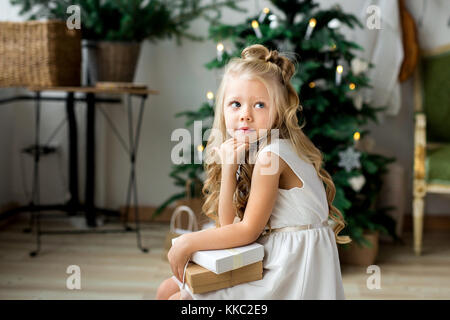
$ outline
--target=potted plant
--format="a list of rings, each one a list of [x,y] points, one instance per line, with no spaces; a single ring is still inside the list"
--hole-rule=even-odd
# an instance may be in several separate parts
[[[218,9],[224,6],[238,10],[234,0],[214,1],[210,4],[203,4],[204,0],[188,0],[184,1],[168,0],[77,0],[70,1],[58,0],[49,1],[42,0],[10,0],[11,4],[21,6],[20,15],[29,14],[28,19],[32,20],[42,18],[66,20],[69,16],[67,8],[74,5],[79,6],[83,46],[87,49],[90,83],[102,81],[132,82],[141,47],[142,41],[147,40],[154,42],[161,39],[175,36],[179,46],[183,37],[196,41],[204,40],[201,36],[196,36],[187,32],[190,22],[199,17],[209,20],[217,19],[220,15]],[[209,12],[217,12],[216,18],[208,16]]]

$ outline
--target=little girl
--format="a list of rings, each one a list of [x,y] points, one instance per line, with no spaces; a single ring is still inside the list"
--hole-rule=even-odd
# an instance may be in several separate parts
[[[206,147],[205,170],[207,177],[202,191],[205,196],[203,212],[215,221],[217,227],[182,235],[169,251],[168,257],[174,276],[164,281],[158,289],[156,299],[345,299],[338,253],[336,243],[349,243],[351,238],[337,235],[346,225],[342,214],[332,204],[336,190],[330,175],[322,167],[322,155],[304,133],[298,124],[297,111],[301,110],[298,96],[290,81],[295,71],[293,61],[275,51],[270,51],[262,45],[256,44],[243,49],[240,58],[233,58],[226,66],[223,78],[217,93],[213,128]],[[193,294],[187,285],[182,287],[183,274],[191,255],[199,250],[223,249],[246,245],[256,241],[264,246],[263,277],[259,280],[201,294]],[[333,226],[328,224],[331,218]]]

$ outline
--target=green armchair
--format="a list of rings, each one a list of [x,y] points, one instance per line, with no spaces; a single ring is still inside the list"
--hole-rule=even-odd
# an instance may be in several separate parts
[[[450,45],[430,51],[422,52],[418,68],[415,73],[414,82],[415,123],[414,144],[413,206],[413,217],[414,251],[416,255],[421,255],[422,249],[423,219],[424,215],[425,199],[427,193],[437,193],[450,194]]]

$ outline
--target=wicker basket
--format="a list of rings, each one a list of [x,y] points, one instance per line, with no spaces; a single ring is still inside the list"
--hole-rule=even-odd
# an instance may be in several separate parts
[[[50,20],[48,21],[6,22],[0,22],[0,86],[4,87],[9,86],[79,86],[81,77],[81,35],[80,30],[68,30],[64,21]]]

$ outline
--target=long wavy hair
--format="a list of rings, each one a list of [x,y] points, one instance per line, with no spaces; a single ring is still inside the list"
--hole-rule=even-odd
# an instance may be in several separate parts
[[[346,225],[343,215],[333,204],[336,192],[335,186],[330,175],[323,167],[323,157],[321,152],[303,132],[304,122],[300,127],[298,123],[297,112],[302,110],[298,95],[290,81],[295,72],[295,64],[288,58],[286,53],[280,53],[276,50],[271,51],[263,45],[257,44],[245,48],[241,53],[241,57],[233,57],[225,67],[224,74],[216,95],[215,108],[215,115],[211,132],[206,147],[204,167],[206,174],[206,178],[202,190],[205,200],[202,209],[203,213],[215,221],[216,227],[220,227],[218,215],[219,197],[222,165],[217,160],[217,155],[213,149],[220,146],[224,141],[230,138],[226,128],[223,108],[226,88],[228,82],[232,76],[236,76],[259,80],[264,84],[274,107],[270,118],[271,128],[267,130],[267,136],[259,141],[258,152],[271,142],[273,129],[277,129],[277,134],[280,139],[289,139],[295,148],[297,154],[303,159],[313,165],[326,187],[326,194],[329,210],[329,218],[335,222],[333,229],[337,243],[342,244],[352,242],[351,238],[347,236],[337,235]],[[233,198],[233,204],[236,211],[236,216],[243,219],[250,192],[252,175],[254,163],[249,161],[253,147],[246,151],[245,161],[239,165],[236,188]],[[270,234],[272,230],[269,217],[267,225]]]

